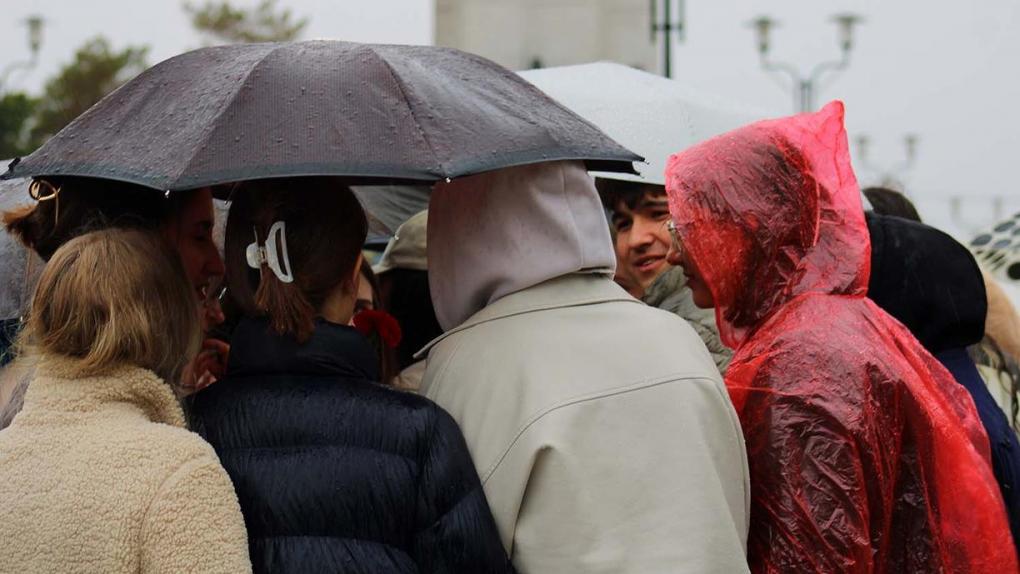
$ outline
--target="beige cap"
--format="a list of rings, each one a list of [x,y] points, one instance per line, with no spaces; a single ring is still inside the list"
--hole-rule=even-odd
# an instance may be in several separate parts
[[[398,227],[394,236],[388,243],[379,261],[372,269],[377,276],[393,269],[407,269],[424,271],[428,269],[426,251],[427,210],[414,215]]]

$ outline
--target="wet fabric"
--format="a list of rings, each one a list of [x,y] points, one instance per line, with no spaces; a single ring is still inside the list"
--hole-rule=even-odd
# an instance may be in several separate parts
[[[613,276],[616,260],[601,204],[592,179],[580,162],[549,162],[499,170],[436,185],[431,199],[427,231],[427,248],[430,286],[437,318],[444,330],[452,329],[495,300],[512,293],[567,274],[581,272]]]
[[[851,168],[841,103],[833,103],[817,113],[757,123],[710,140],[671,157],[667,170],[667,190],[685,255],[712,292],[723,341],[737,350],[725,380],[745,433],[752,485],[749,561],[754,572],[1014,572],[1018,568],[1002,500],[989,463],[989,445],[969,395],[905,328],[865,297],[869,275],[870,245],[857,184]]]
[[[717,368],[694,330],[678,316],[641,304],[612,281],[615,254],[601,202],[592,180],[578,163],[557,163],[505,170],[436,186],[429,211],[427,244],[432,298],[446,332],[427,346],[428,360],[420,391],[452,414],[462,428],[506,548],[519,571],[542,574],[640,574],[667,572],[746,573],[745,547],[749,485],[742,435]]]
[[[243,319],[234,334],[227,377],[196,395],[191,410],[192,427],[212,444],[235,485],[248,532],[254,572],[421,573],[457,572],[504,573],[512,571],[461,432],[449,414],[425,398],[376,384],[376,356],[366,340],[352,328],[319,321],[311,338],[305,345],[271,332],[267,320]]]
[[[1020,532],[1020,445],[1006,416],[990,393],[966,349],[981,342],[984,336],[987,310],[984,276],[970,251],[947,234],[924,224],[895,217],[866,213],[866,219],[872,244],[871,274],[867,296],[906,326],[925,348],[938,359],[970,394],[989,441],[993,471],[1005,503],[1015,543]]]
[[[161,190],[187,189],[257,178],[293,176],[343,176],[367,180],[436,181],[513,165],[568,159],[587,160],[590,168],[633,173],[632,162],[642,159],[512,72],[484,58],[449,48],[315,40],[298,42],[223,45],[193,50],[156,64],[101,100],[0,177],[79,175],[132,182]]]
[[[999,487],[1006,508],[1015,547],[1020,539],[1020,445],[1015,432],[1011,427],[1008,419],[990,392],[975,363],[963,348],[949,350],[938,353],[936,357],[968,392],[974,401],[978,414],[989,440],[993,472]]]

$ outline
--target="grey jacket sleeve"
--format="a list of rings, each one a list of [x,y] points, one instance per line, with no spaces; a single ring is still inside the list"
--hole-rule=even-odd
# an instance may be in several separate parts
[[[714,311],[699,308],[695,305],[691,291],[686,284],[686,279],[681,268],[675,267],[668,270],[658,277],[649,288],[642,300],[648,305],[670,312],[684,319],[693,327],[708,349],[719,371],[724,374],[733,356],[733,352],[722,343],[716,324]]]

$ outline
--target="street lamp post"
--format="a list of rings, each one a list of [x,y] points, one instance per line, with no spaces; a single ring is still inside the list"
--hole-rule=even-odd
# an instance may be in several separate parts
[[[685,32],[684,11],[684,0],[663,0],[662,13],[662,21],[659,20],[659,0],[650,0],[651,38],[653,42],[659,34],[662,34],[663,60],[663,77],[672,78],[672,60],[671,56],[674,31],[679,41],[683,40]],[[675,21],[672,15],[672,3],[677,2],[678,15]]]
[[[4,92],[10,75],[16,71],[21,70],[29,70],[35,67],[37,63],[38,55],[42,44],[43,32],[45,21],[41,16],[34,15],[27,18],[24,23],[28,29],[28,43],[30,51],[30,59],[25,61],[14,62],[5,67],[0,75],[0,95]]]
[[[856,15],[847,13],[834,16],[831,20],[838,25],[841,54],[840,60],[824,61],[816,65],[807,75],[801,74],[797,68],[790,64],[775,62],[770,59],[771,37],[772,30],[779,25],[777,21],[767,16],[761,16],[750,22],[750,26],[756,31],[760,64],[765,71],[772,73],[782,73],[788,75],[793,84],[795,109],[801,113],[815,110],[815,98],[818,84],[825,74],[845,70],[850,62],[850,53],[853,47],[853,33],[855,26],[862,22],[862,18]]]
[[[902,179],[902,175],[910,170],[916,162],[919,139],[918,134],[908,133],[903,136],[904,152],[904,160],[888,168],[883,168],[872,163],[870,157],[870,151],[871,137],[865,134],[861,134],[856,137],[857,156],[862,167],[880,175],[879,185],[889,188],[898,189],[902,192],[904,187]]]

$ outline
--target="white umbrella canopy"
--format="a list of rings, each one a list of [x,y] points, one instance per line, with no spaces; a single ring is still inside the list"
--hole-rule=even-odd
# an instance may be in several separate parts
[[[557,101],[592,123],[616,141],[646,158],[647,164],[636,163],[640,176],[618,173],[593,173],[599,177],[663,185],[666,162],[669,156],[704,140],[771,115],[699,92],[682,83],[619,64],[600,62],[591,64],[557,67],[525,71],[519,74]]]

